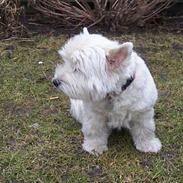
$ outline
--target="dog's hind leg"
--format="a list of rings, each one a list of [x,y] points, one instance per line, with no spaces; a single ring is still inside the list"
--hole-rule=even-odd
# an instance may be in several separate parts
[[[138,113],[133,116],[132,122],[130,122],[130,131],[132,135],[133,140],[136,147],[139,151],[146,152],[153,152],[157,153],[161,148],[161,143],[159,139],[155,137],[155,125],[153,117],[154,115],[154,110],[152,107],[152,109],[147,111]]]

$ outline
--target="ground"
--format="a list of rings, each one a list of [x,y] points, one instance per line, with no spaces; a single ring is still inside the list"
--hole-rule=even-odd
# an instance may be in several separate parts
[[[155,116],[157,127],[157,136],[161,139],[163,147],[160,153],[156,154],[144,153],[139,152],[134,148],[132,140],[127,130],[116,131],[110,136],[109,143],[109,151],[98,157],[84,153],[81,147],[83,137],[80,128],[82,127],[69,115],[69,105],[68,98],[54,89],[51,82],[55,66],[60,60],[57,51],[68,37],[63,35],[55,37],[48,35],[36,36],[26,40],[8,40],[0,42],[0,182],[5,183],[18,183],[22,182],[49,183],[63,182],[74,183],[96,182],[105,183],[130,183],[143,182],[147,183],[151,182],[164,183],[183,183],[183,178],[182,174],[183,168],[183,36],[176,34],[159,32],[153,33],[134,33],[118,36],[110,36],[112,39],[133,41],[137,51],[146,61],[156,82],[159,93],[159,99],[155,108],[156,115]]]

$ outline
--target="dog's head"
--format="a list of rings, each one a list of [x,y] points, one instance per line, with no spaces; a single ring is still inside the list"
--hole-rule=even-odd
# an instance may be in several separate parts
[[[119,72],[129,64],[131,55],[132,54],[133,44],[129,42],[120,45],[118,42],[110,40],[100,35],[96,34],[90,34],[85,27],[82,33],[71,38],[63,47],[59,52],[64,62],[56,67],[55,74],[53,79],[53,83],[58,89],[62,91],[71,98],[78,99],[87,100],[91,100],[96,101],[105,98],[107,93],[114,90],[119,79],[120,79]]]

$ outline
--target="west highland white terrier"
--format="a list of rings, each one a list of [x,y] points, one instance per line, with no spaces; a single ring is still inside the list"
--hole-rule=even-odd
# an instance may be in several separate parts
[[[71,106],[70,111],[73,117],[82,124],[82,131],[84,135],[83,149],[92,154],[100,154],[108,149],[107,145],[109,136],[112,129],[119,129],[123,127],[128,129],[132,136],[136,149],[143,152],[153,152],[157,153],[161,148],[161,142],[155,135],[154,110],[154,106],[157,99],[157,90],[153,79],[146,65],[143,60],[133,49],[133,43],[127,42],[120,44],[119,42],[110,40],[98,34],[90,34],[86,28],[84,28],[82,33],[71,38],[63,47],[59,52],[64,62],[64,63],[56,67],[54,78],[52,80],[55,87],[65,93],[70,99]]]

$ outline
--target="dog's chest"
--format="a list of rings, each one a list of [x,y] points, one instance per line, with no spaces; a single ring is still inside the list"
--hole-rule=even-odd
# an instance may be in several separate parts
[[[110,94],[109,96],[108,94],[105,100],[105,107],[108,111],[114,113],[112,112],[118,113],[122,113],[120,112],[124,110],[125,112],[132,104],[132,98],[128,98],[126,95],[122,95]]]
[[[129,126],[129,121],[131,120],[131,116],[130,109],[131,101],[126,99],[127,98],[120,96],[122,97],[112,97],[112,95],[110,99],[109,97],[107,101],[106,99],[105,107],[107,118],[107,122],[109,127],[114,128],[119,128],[124,127],[128,128]]]

